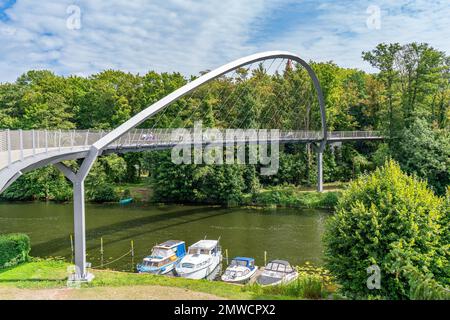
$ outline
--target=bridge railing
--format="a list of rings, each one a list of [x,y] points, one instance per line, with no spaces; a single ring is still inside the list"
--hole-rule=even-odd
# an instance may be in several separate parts
[[[100,131],[80,130],[0,130],[0,168],[25,158],[39,154],[59,151],[83,147],[87,148],[96,141],[101,138],[104,133]]]
[[[118,148],[128,146],[143,146],[151,144],[161,145],[177,143],[179,141],[177,137],[172,135],[174,129],[134,129],[110,144],[110,147]],[[322,133],[319,131],[281,131],[278,138],[281,140],[290,140],[294,141],[299,140],[307,140],[314,141],[322,139]],[[224,142],[226,139],[226,129],[218,129],[222,136]],[[185,132],[191,135],[194,133],[192,129],[185,129]],[[267,139],[273,139],[269,134]]]
[[[328,132],[328,139],[345,138],[374,138],[381,138],[382,136],[380,131],[330,131],[332,132]]]
[[[0,130],[0,169],[24,158],[43,153],[83,149],[87,149],[109,131],[81,130]],[[110,144],[108,148],[137,148],[152,145],[156,146],[161,145],[169,145],[181,141],[172,135],[174,129],[135,129],[128,132]],[[322,139],[322,133],[319,131],[279,131],[279,139],[283,141],[318,141]],[[376,131],[335,131],[327,133],[330,140],[349,139],[381,138],[380,132]],[[226,139],[225,129],[219,129],[224,140]],[[193,135],[193,129],[185,129],[187,133]]]

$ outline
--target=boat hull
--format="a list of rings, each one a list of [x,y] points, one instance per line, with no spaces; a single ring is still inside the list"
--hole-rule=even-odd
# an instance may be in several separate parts
[[[272,286],[284,284],[287,284],[293,281],[298,278],[298,274],[297,272],[293,272],[293,273],[285,275],[284,277],[280,278],[269,277],[267,276],[262,275],[257,278],[256,282],[262,286]]]
[[[178,260],[157,269],[149,269],[145,270],[145,268],[142,268],[137,272],[142,273],[153,274],[158,275],[162,275],[167,274],[174,271],[175,268],[179,260]]]
[[[222,275],[221,280],[228,283],[240,284],[244,284],[248,282],[255,276],[258,269],[255,267],[254,269],[250,271],[251,272],[245,275],[246,276],[240,277],[230,278],[225,275]]]
[[[177,275],[184,278],[193,279],[203,279],[207,278],[218,268],[220,263],[221,263],[221,256],[216,256],[211,259],[211,263],[199,269],[192,271],[188,271],[187,269],[183,268],[176,268],[175,271],[176,275]]]

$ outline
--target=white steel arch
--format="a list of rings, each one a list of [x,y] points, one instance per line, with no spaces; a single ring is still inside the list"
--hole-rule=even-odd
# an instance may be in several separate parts
[[[225,74],[248,64],[269,59],[283,58],[292,60],[303,66],[307,71],[312,80],[316,91],[321,113],[321,119],[323,139],[326,143],[327,137],[327,130],[325,106],[322,90],[316,75],[310,66],[302,59],[298,55],[285,51],[269,51],[251,55],[238,59],[213,70],[190,82],[140,112],[93,144],[94,152],[100,152],[108,145],[158,112],[197,88]]]

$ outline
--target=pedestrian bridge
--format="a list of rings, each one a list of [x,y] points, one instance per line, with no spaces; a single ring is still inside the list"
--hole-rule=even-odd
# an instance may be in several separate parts
[[[265,74],[281,75],[277,71],[287,60],[286,69],[294,62],[304,70],[311,80],[320,116],[319,120],[321,125],[320,131],[280,131],[272,136],[272,131],[261,141],[253,135],[246,137],[229,140],[225,134],[225,141],[205,139],[204,145],[212,144],[257,143],[294,143],[309,143],[313,145],[317,155],[318,192],[323,191],[323,152],[327,143],[364,140],[379,140],[383,138],[379,132],[371,131],[330,132],[327,127],[325,102],[319,80],[311,67],[297,55],[284,51],[269,51],[255,54],[238,59],[206,73],[182,86],[144,109],[111,131],[75,130],[71,131],[53,130],[0,130],[0,192],[2,192],[12,183],[25,172],[53,163],[73,184],[74,226],[75,244],[75,261],[76,267],[75,280],[88,281],[93,277],[87,272],[86,265],[84,182],[97,157],[103,154],[165,149],[181,144],[193,144],[179,139],[179,135],[174,133],[174,129],[160,129],[155,125],[150,129],[136,129],[144,122],[159,113],[163,114],[169,106],[201,89],[204,85],[227,76],[231,72],[238,72],[239,76],[230,82],[235,83],[242,81],[242,70],[246,73],[253,72],[252,67],[268,61],[270,62]],[[234,115],[233,108],[244,92],[236,93],[232,90],[223,100],[223,105],[220,113],[227,118]],[[294,106],[281,103],[277,91],[272,94],[276,98],[265,113],[271,120],[282,112],[280,106],[288,106],[294,110]],[[248,115],[239,116],[228,126],[232,128],[249,127],[243,123],[247,120]],[[82,159],[81,164],[77,170],[64,165],[64,160]],[[183,130],[191,130],[186,121],[196,112],[192,112],[191,116],[184,121]],[[281,58],[280,64],[273,63]],[[301,92],[296,90],[292,95],[296,94]],[[278,64],[276,70],[271,68]]]
[[[110,132],[108,131],[76,130],[67,131],[59,130],[2,130],[0,134],[0,192],[2,192],[23,173],[46,165],[60,163],[61,161],[85,158],[92,145]],[[145,151],[166,149],[188,143],[179,140],[176,129],[134,129],[110,144],[104,149],[103,154]],[[265,142],[272,143],[275,139],[279,143],[311,143],[320,142],[323,138],[322,131],[280,131],[276,138],[268,136]],[[379,131],[337,131],[328,133],[328,143],[336,142],[366,140],[378,140],[383,138]],[[257,143],[262,141],[256,137],[244,137],[227,140],[225,129],[220,130],[223,139],[212,142],[203,142],[207,145],[222,144],[226,145],[230,144]],[[193,130],[186,129],[193,135]]]

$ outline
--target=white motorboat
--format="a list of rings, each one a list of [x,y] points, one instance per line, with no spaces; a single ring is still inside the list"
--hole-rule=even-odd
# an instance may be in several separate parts
[[[257,283],[264,286],[283,284],[286,284],[293,281],[298,277],[298,273],[287,261],[281,260],[273,260],[268,263],[261,274],[260,274],[256,280]]]
[[[218,240],[201,240],[189,247],[188,252],[182,259],[176,267],[176,274],[182,277],[193,279],[201,279],[206,278],[218,268],[222,260],[222,252]]]
[[[256,273],[258,269],[255,265],[255,261],[253,258],[241,257],[235,257],[225,271],[221,278],[223,281],[231,283],[245,283],[249,281]]]

